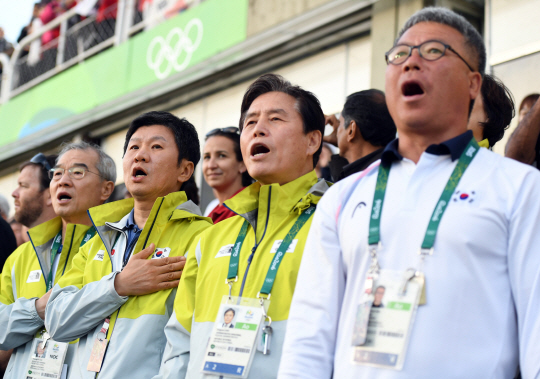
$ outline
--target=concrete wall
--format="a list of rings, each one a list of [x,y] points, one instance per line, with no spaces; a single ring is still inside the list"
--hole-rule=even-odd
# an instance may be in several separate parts
[[[302,14],[309,10],[317,7],[333,0],[249,0],[247,32],[248,36],[255,34],[272,27],[282,22]]]
[[[488,60],[491,66],[492,73],[502,80],[514,95],[516,108],[516,115],[504,137],[494,148],[495,152],[503,154],[507,140],[517,125],[517,115],[520,103],[527,94],[540,92],[540,27],[538,20],[540,16],[540,0],[486,0],[486,29],[490,32],[485,35],[489,53]]]

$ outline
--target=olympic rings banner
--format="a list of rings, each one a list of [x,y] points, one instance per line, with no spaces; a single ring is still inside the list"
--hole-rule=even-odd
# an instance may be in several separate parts
[[[246,39],[248,4],[248,0],[206,0],[200,4],[181,13],[149,30],[134,36],[125,43],[100,53],[94,57],[55,76],[12,99],[0,107],[0,146],[16,142],[23,143],[35,133],[48,128],[71,117],[84,117],[85,112],[89,112],[95,107],[118,101],[135,91],[179,73],[206,60]]]

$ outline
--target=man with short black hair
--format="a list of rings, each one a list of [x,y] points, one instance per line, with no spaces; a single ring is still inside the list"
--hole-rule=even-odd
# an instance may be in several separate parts
[[[158,378],[204,378],[206,373],[218,374],[241,373],[247,378],[268,379],[276,377],[290,304],[296,281],[296,277],[312,215],[319,200],[329,185],[323,180],[318,180],[314,170],[322,148],[322,136],[324,128],[324,116],[318,100],[312,93],[292,84],[278,75],[265,74],[249,86],[242,101],[239,125],[241,150],[249,174],[257,181],[223,204],[238,215],[222,221],[201,234],[190,247],[187,263],[180,283],[173,314],[166,328],[167,344]],[[228,294],[236,309],[234,328],[222,328],[225,313],[232,305],[221,301]],[[235,341],[240,332],[246,338],[243,343],[227,342]],[[253,361],[249,373],[248,362],[251,356]],[[240,304],[256,304],[246,308]],[[234,355],[224,356],[225,350]]]
[[[461,16],[445,8],[425,8],[410,18],[387,54],[386,89],[387,104],[400,136],[387,146],[379,163],[336,184],[321,201],[310,232],[296,287],[278,379],[321,378],[355,379],[360,378],[513,378],[519,364],[524,379],[540,377],[540,280],[540,235],[537,229],[540,222],[540,172],[479,147],[467,125],[471,106],[480,91],[485,63],[485,49],[480,34]],[[373,307],[374,290],[381,285],[385,286],[384,307]]]
[[[48,334],[44,327],[44,318],[45,308],[54,284],[70,269],[74,257],[80,246],[88,242],[95,232],[87,213],[88,208],[103,203],[113,191],[116,172],[114,161],[96,145],[80,142],[65,145],[58,157],[47,157],[39,153],[29,162],[23,164],[19,181],[19,187],[14,193],[16,208],[16,218],[32,228],[27,232],[31,241],[23,244],[10,256],[2,273],[0,297],[0,324],[7,326],[0,329],[0,349],[15,348],[4,377],[18,379],[27,377],[32,355],[38,346],[47,347]],[[50,220],[40,223],[44,217],[44,204],[51,204],[54,211],[58,216]],[[70,344],[65,347],[68,365],[76,345]],[[46,370],[35,374],[43,376],[57,374]],[[46,195],[39,192],[40,187],[46,187]],[[49,346],[57,343],[50,341]]]
[[[158,372],[161,356],[166,340],[163,329],[171,314],[174,297],[185,259],[184,255],[195,236],[211,225],[211,221],[201,216],[198,207],[180,190],[191,177],[200,157],[198,137],[194,125],[167,112],[148,112],[133,120],[127,132],[124,148],[123,168],[126,187],[133,197],[91,208],[87,212],[98,233],[90,242],[82,247],[74,259],[72,267],[55,286],[46,309],[46,327],[56,341],[67,342],[78,339],[68,378],[94,378],[99,374],[99,379],[120,378],[150,378]]]
[[[346,159],[350,163],[343,167],[339,164],[333,162],[341,162],[333,156],[330,163],[333,179],[337,181],[358,172],[362,171],[381,157],[384,147],[396,137],[396,127],[388,111],[386,104],[384,92],[374,89],[354,93],[348,96],[338,121],[334,116],[326,118],[333,125],[336,132],[337,145],[340,151],[338,156]]]

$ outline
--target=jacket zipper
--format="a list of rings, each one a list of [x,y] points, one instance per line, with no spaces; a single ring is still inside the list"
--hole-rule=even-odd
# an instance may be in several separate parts
[[[146,239],[144,243],[143,249],[145,248],[153,228],[156,221],[162,204],[164,200],[163,198],[162,201],[157,211]],[[108,338],[110,343],[114,329],[119,319],[119,314],[122,307],[121,305],[117,310],[117,314],[116,317],[115,322],[112,329],[109,329],[107,332],[106,338]],[[110,227],[124,234],[124,235],[126,239],[126,249],[127,247],[127,235],[125,232],[113,227],[109,226]],[[99,375],[97,372],[95,378],[97,379]],[[105,356],[104,355],[102,366],[105,360]],[[111,260],[111,267],[112,265],[112,258]],[[97,232],[97,227],[96,230]],[[125,250],[124,253],[125,255]],[[123,269],[124,265],[122,268]],[[106,356],[106,351],[105,354]]]
[[[264,232],[259,242],[257,242],[256,231],[257,230],[254,230],[255,238],[255,244],[253,248],[250,250],[252,251],[250,255],[247,260],[248,265],[247,266],[243,277],[239,295],[239,297],[242,297],[245,284],[246,280],[250,267],[252,261],[255,253],[258,247],[263,240],[265,236],[268,224],[270,212],[271,195],[271,191],[272,187],[270,187],[269,190],[268,202],[267,209],[268,209]]]

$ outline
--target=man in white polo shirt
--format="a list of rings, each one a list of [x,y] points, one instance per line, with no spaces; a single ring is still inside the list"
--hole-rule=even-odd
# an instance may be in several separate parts
[[[386,378],[513,378],[519,365],[524,378],[537,378],[540,374],[540,278],[540,234],[537,230],[540,220],[540,174],[533,169],[480,148],[467,130],[469,111],[480,90],[485,63],[485,50],[481,37],[465,19],[446,9],[426,8],[411,17],[387,55],[386,90],[388,108],[397,126],[399,137],[386,148],[379,163],[338,183],[329,190],[320,203],[309,234],[293,300],[278,378]],[[374,289],[385,286],[381,307],[374,305]]]

